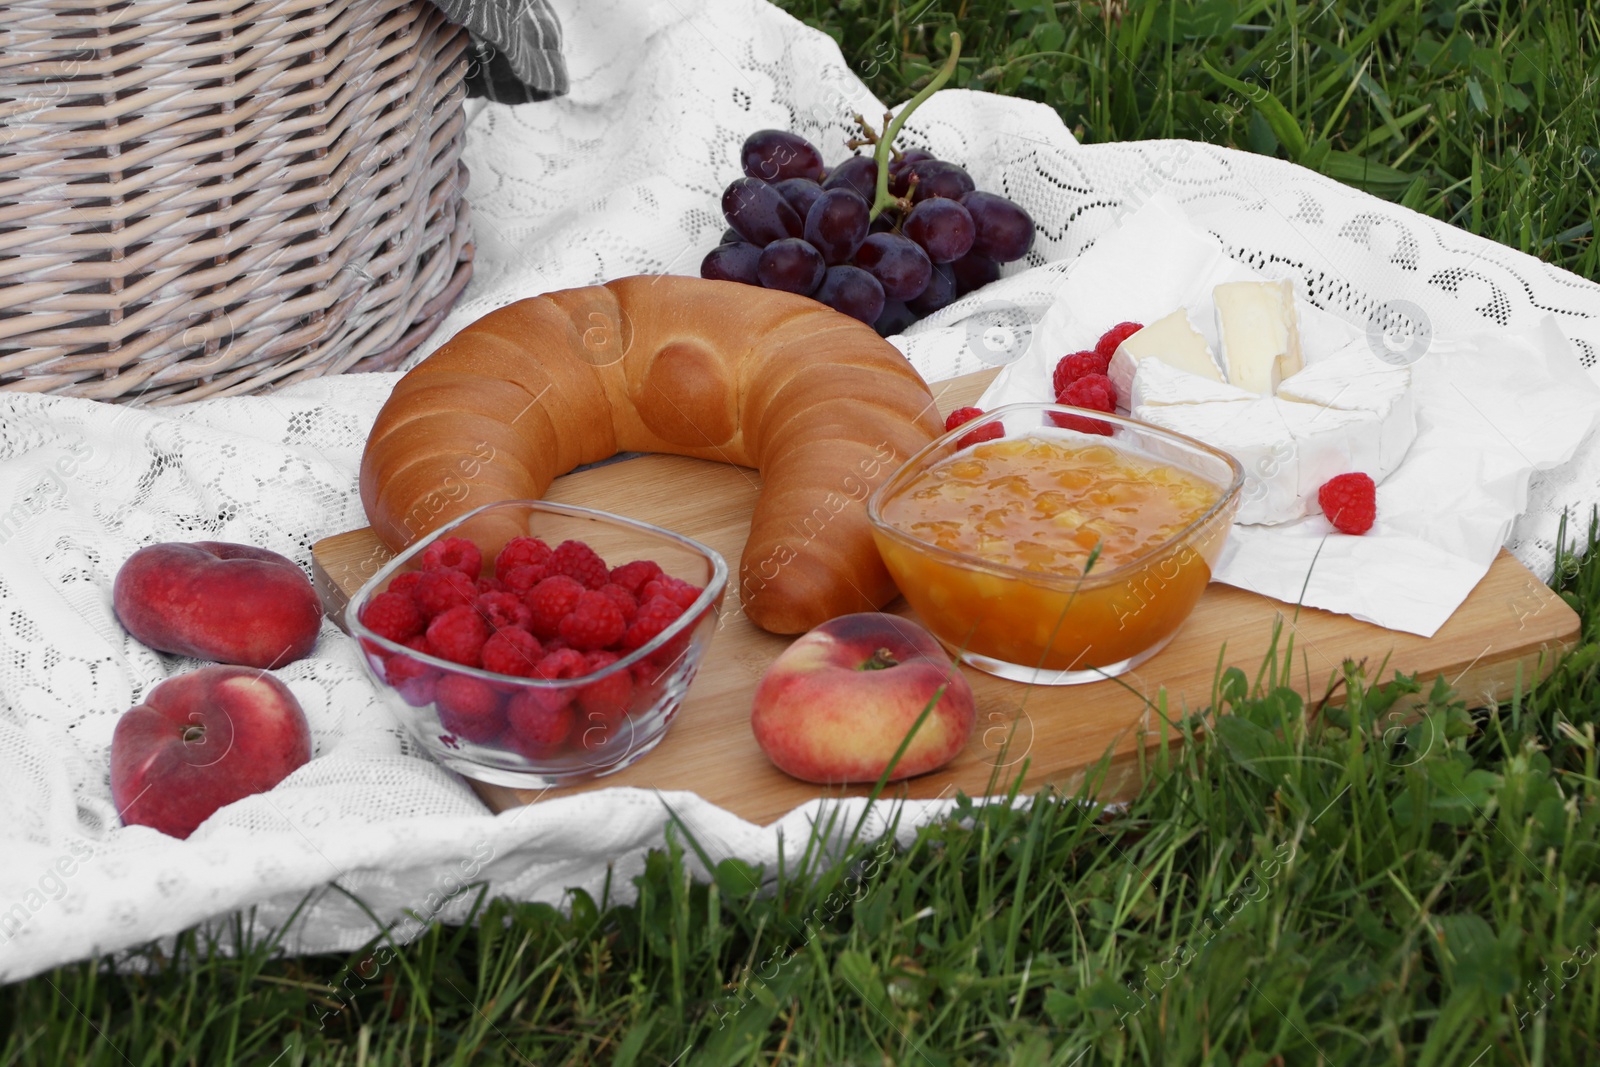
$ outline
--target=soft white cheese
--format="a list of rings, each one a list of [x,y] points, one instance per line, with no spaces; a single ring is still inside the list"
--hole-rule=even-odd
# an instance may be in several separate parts
[[[1261,396],[1272,396],[1282,380],[1300,371],[1303,367],[1292,283],[1286,280],[1278,282],[1231,282],[1215,286],[1213,295],[1221,353],[1229,383]]]
[[[1359,468],[1377,481],[1398,468],[1418,433],[1409,367],[1392,365],[1374,356],[1365,340],[1359,340],[1281,382],[1277,395],[1284,400],[1370,414],[1376,421],[1377,457],[1374,469]]]
[[[1319,488],[1336,475],[1358,471],[1367,473],[1379,481],[1379,424],[1371,413],[1293,402],[1275,397],[1278,411],[1293,435],[1295,453],[1289,466],[1294,476],[1298,505],[1292,513],[1271,521],[1288,521],[1319,510],[1316,497]]]
[[[1289,471],[1296,453],[1293,434],[1269,397],[1252,399],[1183,405],[1143,405],[1132,410],[1133,417],[1197,439],[1232,455],[1244,468],[1244,482],[1235,521],[1248,524],[1278,522],[1293,517],[1298,505],[1296,479]]]
[[[1142,405],[1133,410],[1134,417],[1205,442],[1232,455],[1243,466],[1244,480],[1236,522],[1248,524],[1269,524],[1293,521],[1315,510],[1315,491],[1332,476],[1354,470],[1369,471],[1377,467],[1378,437],[1374,416],[1370,412],[1352,411],[1288,401],[1273,396],[1252,399],[1190,404]]]
[[[1177,368],[1158,358],[1140,360],[1134,372],[1129,393],[1123,395],[1119,390],[1119,397],[1125,397],[1128,410],[1145,405],[1189,404],[1254,399],[1253,395],[1232,385],[1202,377]]]
[[[1179,308],[1167,316],[1148,325],[1125,339],[1114,354],[1107,373],[1116,387],[1120,402],[1127,405],[1132,392],[1135,372],[1142,362],[1154,358],[1182,371],[1218,383],[1223,383],[1223,377],[1203,336],[1192,326],[1184,309]]]

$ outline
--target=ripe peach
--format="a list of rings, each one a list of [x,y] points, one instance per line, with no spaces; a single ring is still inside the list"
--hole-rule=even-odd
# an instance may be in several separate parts
[[[114,582],[113,605],[119,619],[133,637],[154,649],[218,662],[270,669],[281,667],[312,652],[323,616],[320,602],[307,576],[292,560],[271,551],[251,546],[214,542],[155,544],[136,551],[121,567]]]
[[[311,758],[310,730],[298,701],[284,684],[266,672],[238,666],[209,666],[164,680],[118,721],[111,744],[111,786],[113,799],[125,824],[149,826],[174,837],[186,838],[217,810],[247,796],[269,790]]]
[[[893,781],[932,771],[953,759],[965,746],[976,724],[975,700],[969,684],[936,639],[922,627],[902,617],[881,613],[857,613],[828,620],[796,640],[768,667],[754,694],[751,724],[760,747],[780,770],[806,781],[827,784],[876,781],[929,702],[939,693],[939,699],[889,776]]]

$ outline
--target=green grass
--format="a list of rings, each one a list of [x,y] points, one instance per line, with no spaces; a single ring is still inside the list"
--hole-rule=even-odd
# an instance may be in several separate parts
[[[1103,0],[1099,3],[1038,0],[781,0],[780,7],[839,39],[846,58],[881,99],[894,103],[909,97],[947,53],[949,30],[961,29],[964,54],[952,85],[1025,97],[1054,107],[1082,142],[1188,138],[1279,156],[1592,278],[1600,262],[1593,237],[1600,196],[1600,7],[1589,0],[1252,0]]]
[[[1025,810],[967,806],[902,850],[862,840],[843,864],[797,855],[779,872],[723,861],[709,885],[685,876],[686,837],[650,859],[633,906],[572,895],[569,915],[545,906],[485,902],[476,925],[431,928],[411,945],[274,960],[268,943],[222,958],[192,935],[143,974],[112,974],[94,960],[0,989],[0,1064],[750,1063],[819,1064],[1578,1064],[1600,1059],[1600,789],[1595,722],[1600,690],[1600,568],[1591,525],[1581,555],[1562,558],[1556,583],[1584,619],[1584,643],[1544,682],[1497,709],[1471,709],[1423,679],[1424,719],[1403,729],[1393,703],[1418,683],[1351,676],[1335,698],[1310,716],[1294,693],[1232,670],[1220,680],[1217,729],[1187,741],[1127,808],[1099,813],[1068,799],[1041,797]],[[1593,165],[1596,114],[1580,97],[1600,54],[1588,6],[1319,2],[1315,18],[1284,4],[1130,4],[1118,20],[1075,3],[1025,6],[950,0],[915,19],[889,0],[787,0],[785,7],[834,31],[883,99],[902,100],[928,72],[956,10],[969,42],[960,82],[1050,102],[1087,141],[1179,135],[1282,154],[1588,275],[1593,273],[1594,180],[1564,175]],[[1216,107],[1236,95],[1207,69],[1260,84],[1280,102],[1218,120]]]

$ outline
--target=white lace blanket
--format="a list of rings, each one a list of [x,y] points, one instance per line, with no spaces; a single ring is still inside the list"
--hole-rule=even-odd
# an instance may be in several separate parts
[[[280,671],[313,723],[316,759],[276,789],[223,810],[186,842],[119,825],[109,797],[107,751],[116,718],[158,682],[195,664],[150,653],[123,634],[110,609],[115,570],[139,546],[156,541],[213,539],[263,545],[309,565],[313,541],[365,524],[355,491],[359,450],[394,374],[322,380],[273,395],[146,411],[28,395],[0,394],[0,970],[1,980],[158,938],[251,907],[259,930],[279,926],[309,892],[313,895],[284,944],[292,952],[353,948],[377,932],[355,896],[386,921],[460,917],[462,884],[486,879],[497,894],[559,903],[569,885],[598,894],[606,879],[624,899],[648,849],[663,842],[667,800],[714,854],[771,862],[786,832],[793,847],[817,813],[813,804],[770,827],[753,826],[691,795],[616,789],[490,816],[461,781],[422,757],[375,701],[347,638],[327,623],[314,656]],[[828,39],[758,0],[681,0],[654,6],[627,0],[562,0],[573,93],[558,102],[477,111],[467,140],[478,256],[475,282],[434,343],[486,311],[519,297],[639,272],[692,273],[723,230],[718,194],[738,172],[737,145],[756,127],[791,127],[813,137],[831,162],[843,155],[849,113],[882,114]],[[903,347],[930,380],[951,377],[1015,355],[1071,260],[1158,187],[1171,193],[1240,258],[1289,270],[1322,307],[1362,322],[1383,300],[1411,300],[1442,330],[1456,323],[1526,332],[1550,312],[1591,368],[1600,349],[1600,286],[1280,162],[1180,141],[1079,147],[1048,107],[981,94],[943,91],[918,112],[906,137],[970,168],[979,185],[1021,201],[1040,223],[1035,251],[1000,282],[912,328]],[[1565,505],[1585,518],[1600,492],[1600,456],[1588,445],[1568,467],[1538,477],[1509,547],[1540,574],[1550,572],[1556,518]],[[912,805],[913,818],[938,812],[940,805]]]

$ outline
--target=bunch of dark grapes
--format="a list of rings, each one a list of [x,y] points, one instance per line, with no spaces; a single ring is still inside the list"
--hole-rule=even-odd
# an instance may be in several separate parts
[[[998,277],[1000,264],[1022,258],[1032,245],[1034,225],[1025,210],[1004,197],[978,190],[965,169],[916,148],[898,154],[889,164],[888,189],[897,202],[874,218],[870,212],[877,195],[878,163],[872,156],[853,156],[827,171],[818,150],[803,137],[781,130],[761,130],[749,136],[741,149],[745,177],[735,180],[723,194],[722,208],[730,228],[701,264],[701,277],[741,282],[807,295],[875,327],[881,335],[893,334]]]

